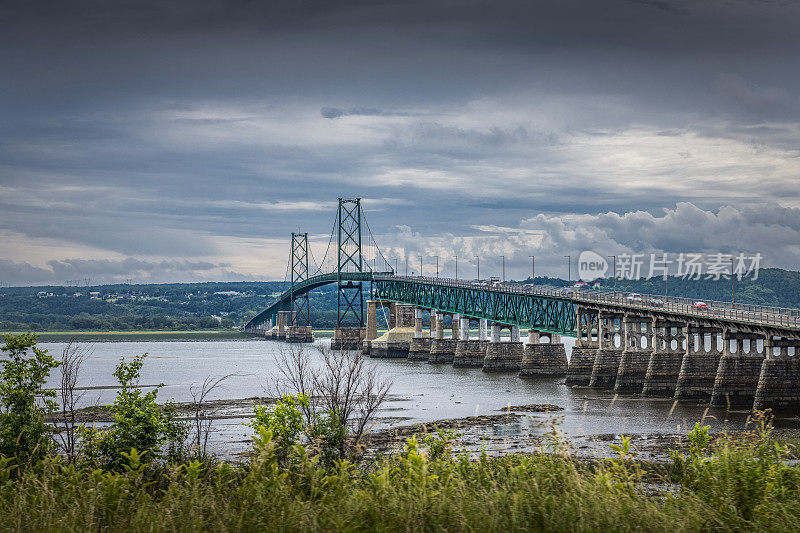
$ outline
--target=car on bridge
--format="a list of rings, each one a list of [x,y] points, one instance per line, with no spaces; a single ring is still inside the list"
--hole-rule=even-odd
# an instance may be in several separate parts
[[[692,305],[691,307],[695,309],[708,309],[708,305],[705,302],[701,301],[695,301]]]
[[[660,298],[656,297],[652,297],[647,300],[648,304],[652,306],[658,307],[662,307],[664,306],[664,302],[665,301]]]
[[[643,299],[641,294],[635,293],[631,293],[625,298],[627,299],[629,303],[642,303]]]

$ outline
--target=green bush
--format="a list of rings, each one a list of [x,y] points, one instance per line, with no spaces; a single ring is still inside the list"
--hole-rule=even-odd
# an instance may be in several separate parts
[[[42,389],[51,370],[59,365],[46,351],[36,347],[36,335],[32,333],[16,335],[7,334],[3,336],[5,343],[0,349],[4,356],[0,363],[0,454],[7,456],[14,456],[22,465],[40,459],[52,450],[54,446],[50,429],[45,421],[45,416],[57,408],[57,404],[51,398],[55,397],[55,392]]]
[[[126,456],[134,450],[150,461],[163,456],[169,460],[180,460],[184,453],[184,442],[188,434],[189,424],[179,421],[173,404],[160,405],[156,402],[159,386],[144,394],[138,386],[140,373],[146,354],[136,357],[128,364],[123,357],[113,374],[117,379],[120,389],[111,407],[113,422],[110,428],[106,430],[84,427],[79,430],[80,438],[79,452],[91,465],[117,470],[127,463]]]

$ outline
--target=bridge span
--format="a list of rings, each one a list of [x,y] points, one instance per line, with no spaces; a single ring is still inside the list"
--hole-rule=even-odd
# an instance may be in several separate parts
[[[293,342],[310,342],[314,338],[308,318],[308,292],[328,283],[338,284],[339,316],[332,341],[333,349],[360,350],[372,357],[397,357],[481,368],[485,372],[516,372],[523,376],[565,376],[567,385],[610,389],[614,392],[704,402],[733,409],[767,409],[800,413],[800,310],[706,301],[701,305],[690,299],[609,291],[565,289],[418,276],[397,276],[373,240],[373,257],[362,258],[359,199],[339,200],[336,270],[309,275],[307,234],[292,234],[291,287],[245,326],[245,332]],[[377,318],[382,307],[389,330],[378,337]],[[569,360],[560,337],[564,335],[576,338]],[[371,284],[364,320],[362,284]],[[527,330],[527,344],[521,341],[521,327]],[[305,236],[305,243],[296,244],[296,236]]]

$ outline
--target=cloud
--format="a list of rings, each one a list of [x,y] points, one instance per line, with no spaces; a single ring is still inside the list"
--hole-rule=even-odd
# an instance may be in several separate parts
[[[3,284],[14,285],[70,284],[83,283],[88,279],[90,284],[119,283],[130,280],[142,283],[155,283],[176,282],[189,280],[206,281],[216,280],[225,281],[240,281],[258,279],[253,276],[233,271],[230,264],[217,264],[200,261],[145,261],[134,258],[126,258],[121,260],[102,260],[68,259],[49,261],[46,268],[37,267],[25,262],[0,260],[0,280]]]
[[[0,67],[6,75],[0,89],[0,259],[14,263],[13,279],[50,277],[49,261],[100,260],[96,277],[140,270],[127,257],[154,264],[164,276],[246,275],[282,279],[290,231],[309,231],[315,242],[327,243],[337,197],[363,197],[370,224],[397,256],[487,257],[506,255],[509,266],[522,272],[534,251],[558,270],[564,255],[584,244],[612,249],[699,247],[736,248],[755,241],[781,265],[793,264],[796,209],[800,207],[800,73],[795,69],[799,5],[774,2],[659,0],[583,0],[543,3],[466,0],[456,11],[448,0],[377,3],[358,0],[285,4],[218,0],[139,2],[130,10],[86,0],[11,2],[0,19]],[[64,268],[93,270],[90,264],[69,263]],[[208,262],[217,270],[179,266]],[[710,236],[703,242],[694,226]]]
[[[346,110],[333,107],[322,107],[319,114],[324,118],[329,119],[334,119],[349,116],[362,116],[385,117],[403,117],[410,116],[410,113],[393,111],[387,111],[375,108],[353,108]]]
[[[763,254],[764,265],[793,269],[800,261],[800,209],[767,204],[743,208],[727,206],[714,210],[702,209],[691,203],[682,202],[655,215],[644,211],[556,216],[542,214],[520,220],[517,227],[478,226],[480,233],[475,235],[454,234],[427,236],[406,225],[398,226],[395,233],[380,236],[387,245],[385,251],[389,257],[398,257],[401,266],[408,260],[411,270],[419,272],[419,257],[423,258],[423,272],[430,272],[432,261],[438,254],[442,275],[454,275],[455,257],[459,258],[461,272],[475,272],[479,256],[483,275],[496,275],[504,255],[508,277],[524,278],[530,271],[530,255],[536,255],[537,274],[566,277],[566,254],[575,260],[582,251],[591,250],[603,255],[667,253],[674,257],[681,253]]]

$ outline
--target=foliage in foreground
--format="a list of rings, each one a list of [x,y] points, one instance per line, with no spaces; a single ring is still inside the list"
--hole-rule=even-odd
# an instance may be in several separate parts
[[[51,370],[59,365],[45,350],[36,347],[36,336],[32,333],[17,335],[3,335],[4,344],[0,349],[4,356],[0,361],[0,455],[14,455],[24,463],[36,461],[54,449],[54,444],[50,436],[50,430],[45,421],[45,416],[56,408],[54,400],[55,392],[44,390],[43,386]]]
[[[782,462],[784,450],[759,434],[746,442],[734,444],[725,439],[713,447],[705,442],[688,456],[674,455],[681,465],[673,470],[674,484],[658,476],[645,477],[626,442],[618,448],[619,458],[587,465],[562,454],[517,455],[496,459],[483,456],[476,461],[450,455],[431,456],[415,438],[410,438],[402,452],[364,467],[343,460],[331,469],[321,467],[318,456],[311,456],[298,444],[285,456],[269,430],[261,427],[255,440],[256,453],[248,463],[239,465],[192,462],[168,466],[145,463],[137,452],[129,453],[123,470],[118,472],[80,468],[53,457],[19,473],[8,459],[0,462],[0,511],[6,529],[22,531],[54,530],[164,531],[231,530],[350,531],[497,530],[600,531],[796,530],[800,525],[800,469]],[[447,443],[428,440],[427,445],[447,449]]]

